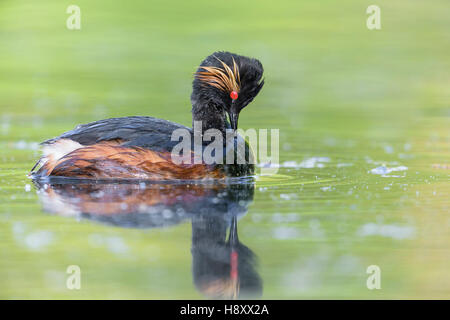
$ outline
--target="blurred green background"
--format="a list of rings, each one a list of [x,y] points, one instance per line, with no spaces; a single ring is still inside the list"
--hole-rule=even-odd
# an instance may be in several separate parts
[[[26,175],[39,155],[37,143],[71,129],[78,124],[109,117],[136,115],[149,115],[191,125],[190,98],[192,75],[201,60],[216,50],[225,50],[258,58],[264,64],[266,84],[259,97],[241,113],[240,124],[243,128],[280,128],[280,160],[301,162],[312,157],[328,158],[321,166],[281,168],[278,177],[258,179],[254,203],[239,225],[241,240],[259,256],[265,298],[450,298],[449,219],[450,36],[449,27],[450,6],[448,0],[418,1],[399,0],[395,1],[228,1],[48,1],[2,0],[0,7],[0,298],[203,298],[192,285],[189,223],[162,230],[132,230],[115,228],[43,214],[34,189],[28,192]],[[65,267],[78,263],[84,271],[83,290],[73,292],[65,288]],[[378,264],[383,272],[382,289],[370,291],[365,286],[366,266]],[[372,4],[380,5],[382,30],[369,31],[366,27],[366,8]],[[92,235],[125,243],[126,254],[116,254],[106,246],[94,247],[88,240]],[[81,7],[81,30],[68,30],[66,9],[71,3]],[[369,172],[382,164],[388,167],[407,166],[408,170],[384,177]],[[48,241],[37,249],[27,244],[27,236],[43,234]],[[394,227],[394,232],[363,233],[370,224]]]

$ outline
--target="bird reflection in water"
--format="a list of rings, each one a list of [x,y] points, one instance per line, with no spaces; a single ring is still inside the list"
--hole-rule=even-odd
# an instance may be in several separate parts
[[[86,183],[78,181],[59,179],[44,183],[34,180],[44,211],[50,213],[87,219],[120,227],[133,228],[158,228],[171,226],[190,220],[192,225],[192,244],[191,248],[193,280],[197,289],[208,298],[224,299],[253,298],[262,296],[262,281],[256,270],[256,255],[238,240],[237,220],[247,213],[248,205],[253,201],[254,183],[226,184],[175,184],[135,183]]]

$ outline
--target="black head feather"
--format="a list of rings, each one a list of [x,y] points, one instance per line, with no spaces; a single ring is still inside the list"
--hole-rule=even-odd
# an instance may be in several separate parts
[[[213,105],[217,108],[221,108],[229,114],[233,127],[233,114],[236,118],[236,127],[237,125],[237,117],[240,111],[250,103],[256,96],[264,85],[263,74],[263,67],[259,60],[227,52],[216,52],[206,58],[200,65],[195,75],[191,99],[193,106],[200,104],[205,107]],[[236,91],[239,97],[235,100],[230,97],[231,91]]]

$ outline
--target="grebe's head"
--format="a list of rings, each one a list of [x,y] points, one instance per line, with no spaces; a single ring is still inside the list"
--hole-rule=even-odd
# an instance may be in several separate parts
[[[256,96],[264,85],[263,74],[263,65],[256,59],[247,57],[227,52],[215,52],[203,61],[195,74],[191,99],[193,104],[198,103],[206,106],[211,104],[223,109],[229,116],[232,129],[236,130],[240,111],[250,103]]]

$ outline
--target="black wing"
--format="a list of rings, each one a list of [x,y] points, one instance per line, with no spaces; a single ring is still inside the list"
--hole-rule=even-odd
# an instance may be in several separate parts
[[[182,125],[165,120],[151,117],[137,116],[131,117],[111,118],[77,126],[76,128],[57,137],[43,142],[42,145],[51,144],[60,139],[70,139],[84,145],[90,145],[109,140],[119,140],[123,141],[123,145],[130,146],[136,146],[155,149],[157,151],[169,151],[180,141],[171,141],[172,132],[177,129],[185,129],[191,131],[191,129]]]

